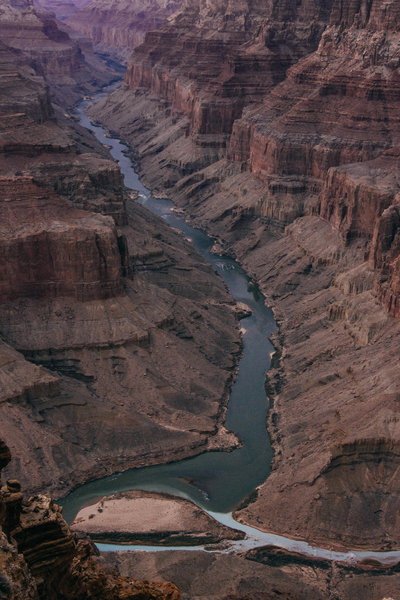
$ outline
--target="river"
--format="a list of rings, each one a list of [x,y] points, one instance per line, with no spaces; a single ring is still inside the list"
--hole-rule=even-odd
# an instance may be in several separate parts
[[[178,462],[130,470],[88,483],[76,489],[61,502],[66,520],[70,522],[83,505],[105,495],[136,489],[168,493],[188,499],[201,507],[220,522],[246,533],[245,540],[230,542],[224,551],[241,551],[266,545],[274,545],[309,556],[347,562],[354,562],[365,559],[374,559],[390,564],[400,560],[400,551],[386,552],[334,552],[327,549],[313,547],[305,542],[271,534],[240,524],[232,518],[231,511],[259,485],[268,477],[272,456],[272,451],[266,428],[268,405],[264,387],[265,375],[269,367],[273,348],[268,338],[276,328],[271,310],[265,306],[264,297],[255,289],[250,290],[248,278],[237,262],[230,258],[218,256],[210,252],[213,242],[205,233],[190,226],[183,217],[176,213],[172,202],[165,199],[154,199],[149,191],[141,182],[128,155],[128,148],[118,139],[110,137],[101,126],[92,123],[85,113],[89,101],[84,100],[76,111],[81,125],[92,132],[101,143],[109,147],[111,155],[119,164],[127,188],[138,191],[140,203],[173,226],[181,230],[224,280],[231,294],[235,299],[248,305],[252,311],[252,315],[242,321],[244,347],[237,377],[232,389],[226,417],[226,427],[240,438],[242,447],[231,452],[209,452]],[[99,549],[104,551],[141,549],[164,551],[169,548],[105,544],[98,544]],[[184,550],[205,548],[185,546]],[[97,101],[103,97],[104,93],[96,96]]]

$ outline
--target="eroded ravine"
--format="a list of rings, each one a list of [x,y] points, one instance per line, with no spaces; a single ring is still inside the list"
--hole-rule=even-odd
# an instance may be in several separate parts
[[[245,540],[230,542],[224,551],[243,551],[266,545],[272,545],[310,556],[339,561],[357,561],[365,559],[374,559],[390,564],[400,560],[400,551],[382,552],[357,551],[337,552],[322,548],[313,547],[305,542],[263,532],[235,521],[230,511],[264,481],[269,474],[272,452],[265,424],[268,407],[264,386],[266,371],[269,367],[273,348],[268,339],[276,327],[271,310],[265,306],[264,297],[255,290],[249,291],[248,278],[235,260],[218,256],[210,252],[213,242],[204,232],[190,227],[183,218],[174,211],[173,203],[168,200],[154,199],[148,189],[144,187],[134,169],[127,152],[128,148],[117,139],[111,138],[101,126],[93,124],[85,114],[87,102],[83,102],[78,110],[81,125],[92,131],[99,141],[110,148],[111,155],[118,162],[127,187],[139,192],[139,201],[157,215],[182,232],[221,275],[235,300],[246,303],[252,311],[252,315],[243,321],[244,347],[237,378],[232,390],[225,425],[241,439],[242,447],[231,452],[208,452],[192,458],[173,463],[131,470],[89,483],[76,489],[63,502],[65,519],[71,521],[81,506],[101,496],[136,489],[164,492],[186,498],[200,506],[219,522],[246,533]],[[169,547],[138,546],[101,544],[100,550],[127,550],[132,549],[165,550]]]

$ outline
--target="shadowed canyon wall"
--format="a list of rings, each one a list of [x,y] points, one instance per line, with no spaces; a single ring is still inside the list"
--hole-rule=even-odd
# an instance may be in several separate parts
[[[151,30],[155,30],[164,25],[168,18],[181,7],[181,0],[114,0],[110,1],[98,0],[93,0],[65,20],[66,24],[75,32],[89,37],[97,50],[103,50],[112,54],[116,54],[121,60],[126,60],[133,49],[143,42],[146,32]],[[55,6],[56,13],[62,12],[62,7]]]

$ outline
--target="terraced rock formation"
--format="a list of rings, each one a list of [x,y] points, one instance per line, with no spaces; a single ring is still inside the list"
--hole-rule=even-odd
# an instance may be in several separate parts
[[[43,76],[50,87],[53,99],[62,106],[67,106],[76,102],[82,94],[89,93],[103,85],[116,76],[105,67],[90,59],[90,64],[86,61],[81,49],[77,43],[69,37],[67,33],[58,26],[53,14],[39,6],[34,6],[32,0],[0,0],[0,43],[5,45],[10,50],[14,52],[13,61],[15,65],[22,63],[29,65],[37,75]]]
[[[146,181],[156,192],[167,194],[199,224],[219,239],[220,248],[235,255],[260,284],[280,323],[274,367],[268,375],[268,393],[274,400],[268,423],[275,450],[272,474],[258,492],[258,498],[237,514],[239,518],[258,527],[319,542],[375,548],[397,547],[400,542],[400,527],[396,507],[400,492],[398,473],[399,448],[398,391],[400,381],[396,364],[399,335],[399,212],[398,208],[399,14],[398,2],[325,0],[317,3],[300,2],[232,3],[224,1],[186,3],[175,18],[159,32],[148,34],[144,44],[132,53],[124,87],[98,106],[92,113],[132,143]]]

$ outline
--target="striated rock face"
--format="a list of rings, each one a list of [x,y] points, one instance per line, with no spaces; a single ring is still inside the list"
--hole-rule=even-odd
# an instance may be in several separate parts
[[[79,68],[80,55],[78,47],[71,43],[67,35],[57,28],[56,24],[49,14],[34,7],[32,3],[28,0],[21,2],[7,2],[3,0],[1,5],[0,22],[0,39],[8,46],[29,56],[33,64],[44,74],[48,76],[60,76],[71,77],[75,70]]]
[[[117,233],[114,222],[111,218],[82,212],[66,205],[65,201],[34,184],[32,180],[19,178],[0,178],[0,193],[3,218],[0,230],[0,304],[24,297],[39,298],[51,298],[71,296],[81,301],[115,296],[122,293],[121,270],[122,266]]]
[[[383,9],[378,3],[369,9],[357,4],[343,13],[336,2],[326,2],[314,5],[304,2],[295,7],[294,3],[240,6],[223,25],[219,17],[229,9],[225,4],[216,2],[206,6],[185,6],[172,23],[159,32],[148,35],[145,44],[136,50],[131,59],[126,81],[130,88],[146,87],[167,100],[172,108],[187,116],[192,141],[200,145],[216,145],[215,135],[232,133],[228,145],[228,157],[243,163],[243,167],[263,181],[268,190],[267,209],[271,221],[282,228],[296,217],[321,210],[321,217],[332,219],[332,224],[342,230],[344,236],[372,234],[374,224],[357,229],[358,213],[342,201],[343,206],[332,208],[328,197],[337,198],[338,178],[328,174],[330,167],[373,159],[384,150],[397,144],[398,126],[395,116],[399,93],[397,62],[398,35],[392,29],[397,16],[392,5]],[[264,102],[240,118],[244,107],[265,98]],[[202,167],[221,157],[221,153],[207,154]],[[186,170],[198,170],[187,158]],[[367,198],[360,198],[357,205],[364,207]],[[367,222],[369,213],[360,208]],[[251,58],[255,60],[254,70],[248,62]],[[260,65],[259,52],[266,54]],[[321,209],[319,196],[324,187]],[[249,60],[239,66],[240,58]],[[381,204],[376,212],[387,207]]]
[[[66,22],[73,31],[89,37],[92,41],[96,48],[105,50],[125,60],[134,48],[143,42],[146,32],[150,30],[155,30],[162,26],[170,16],[180,8],[181,0],[112,0],[111,2],[102,0],[93,0],[67,19]]]
[[[255,100],[259,99],[284,77],[286,69],[301,56],[314,48],[328,13],[325,0],[315,3],[303,2],[296,6],[289,2],[245,2],[237,3],[226,0],[211,2],[185,2],[181,11],[165,28],[147,35],[144,45],[135,51],[128,65],[126,83],[130,88],[145,87],[169,101],[172,108],[188,116],[192,137],[210,134],[222,136],[231,132],[234,120],[241,116],[244,106]],[[219,146],[227,140],[223,137],[209,142]],[[200,138],[197,143],[209,144]],[[291,17],[294,23],[287,27]]]
[[[117,600],[138,598],[152,600],[179,600],[180,595],[176,587],[169,583],[155,584],[118,576],[116,572],[105,570],[100,561],[98,552],[91,543],[74,535],[62,517],[62,509],[42,494],[24,501],[19,481],[9,480],[0,490],[0,590],[4,599],[21,600],[49,600],[57,598],[70,599],[101,600],[106,599]],[[0,470],[10,461],[10,453],[4,442],[0,440]]]
[[[375,207],[365,209],[364,204],[369,202],[369,198],[360,196],[356,207],[352,206],[351,182],[348,191],[329,171],[330,167],[373,159],[386,149],[398,144],[398,125],[395,117],[399,93],[397,54],[398,35],[385,29],[384,23],[374,21],[371,16],[369,23],[355,22],[349,30],[340,25],[327,28],[322,37],[317,51],[300,61],[288,72],[286,80],[274,89],[261,107],[247,113],[242,120],[236,123],[230,146],[230,157],[246,162],[246,167],[269,186],[276,185],[276,180],[295,182],[306,190],[306,195],[293,194],[292,204],[299,206],[300,214],[320,211],[318,193],[322,186],[321,216],[332,221],[333,226],[342,230],[344,236],[371,234],[372,223],[366,228],[358,223],[359,212],[365,213],[365,221]],[[291,221],[289,215],[283,225]],[[315,198],[310,206],[310,196]]]
[[[125,86],[92,111],[134,145],[146,182],[159,193],[166,193],[186,210],[196,224],[209,230],[226,252],[233,253],[259,282],[280,323],[274,367],[268,375],[268,393],[274,398],[269,423],[275,453],[272,474],[258,492],[258,498],[238,513],[240,518],[261,528],[321,542],[382,548],[399,546],[400,527],[395,506],[399,499],[397,391],[400,383],[395,360],[399,331],[399,273],[398,230],[399,226],[398,147],[399,63],[398,2],[333,2],[242,3],[237,9],[227,2],[188,3],[161,32],[151,33],[131,57]],[[257,69],[250,62],[234,80],[235,98],[227,92],[234,57],[272,55],[277,62],[265,61],[259,71],[265,86],[258,86]],[[237,84],[247,80],[255,83],[255,89]]]
[[[54,191],[58,194],[73,202],[74,206],[81,209],[96,212],[113,217],[116,224],[122,226],[127,224],[126,205],[126,195],[124,191],[123,180],[121,173],[117,165],[108,159],[86,152],[77,154],[72,152],[68,157],[47,156],[44,163],[43,156],[38,160],[33,160],[29,172],[34,180]],[[24,161],[24,166],[28,167],[29,161]]]
[[[397,194],[397,151],[399,132],[397,116],[399,99],[398,54],[400,39],[396,29],[398,14],[394,3],[352,3],[343,7],[340,2],[300,3],[245,4],[235,8],[226,2],[186,4],[170,23],[160,31],[148,34],[145,43],[132,54],[125,84],[137,94],[132,123],[142,120],[141,128],[134,129],[146,144],[144,170],[150,174],[169,162],[168,188],[178,183],[182,197],[206,196],[207,180],[221,180],[221,169],[216,163],[226,157],[240,164],[240,171],[253,175],[264,184],[262,191],[251,198],[238,198],[235,211],[263,219],[271,229],[281,231],[296,218],[306,214],[318,214],[340,232],[346,242],[357,236],[371,242],[376,222]],[[144,115],[144,106],[154,102],[141,100],[144,88],[167,102],[167,110],[158,105],[157,113]],[[121,106],[128,96],[120,93],[115,100]],[[154,122],[163,121],[163,135]],[[146,133],[153,128],[152,143]],[[195,172],[197,177],[181,178]],[[164,133],[169,124],[169,137]]]

